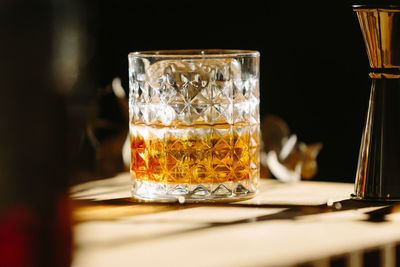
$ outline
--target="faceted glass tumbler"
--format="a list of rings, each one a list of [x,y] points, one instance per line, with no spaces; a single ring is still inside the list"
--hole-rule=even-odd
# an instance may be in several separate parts
[[[175,50],[171,51],[153,51],[135,52],[128,54],[130,90],[129,100],[131,155],[132,194],[135,198],[152,201],[171,202],[195,202],[234,201],[250,198],[256,193],[259,180],[259,153],[260,131],[259,104],[259,52],[243,50]]]

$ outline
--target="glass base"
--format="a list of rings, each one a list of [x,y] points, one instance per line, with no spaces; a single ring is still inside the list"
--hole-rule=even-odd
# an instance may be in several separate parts
[[[245,200],[255,196],[257,189],[257,184],[247,180],[236,182],[229,182],[214,184],[210,183],[200,184],[165,184],[147,181],[142,181],[137,179],[133,180],[132,191],[132,196],[138,199],[151,202],[178,202],[182,204],[185,203],[208,202],[231,202]]]
[[[356,200],[364,201],[369,202],[400,202],[400,197],[393,197],[381,198],[377,198],[363,197],[358,195],[352,194],[351,195],[351,199]]]

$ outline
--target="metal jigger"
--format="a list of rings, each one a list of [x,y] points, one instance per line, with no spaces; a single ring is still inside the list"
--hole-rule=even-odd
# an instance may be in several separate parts
[[[400,6],[387,5],[379,6],[358,5],[353,7],[358,17],[367,50],[369,61],[372,71],[369,75],[372,79],[372,84],[366,121],[361,143],[356,178],[354,199],[385,201],[400,201]]]

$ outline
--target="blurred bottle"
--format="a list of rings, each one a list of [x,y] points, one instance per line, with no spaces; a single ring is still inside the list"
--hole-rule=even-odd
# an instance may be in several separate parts
[[[80,50],[82,41],[80,37],[79,22],[72,17],[79,15],[78,1],[34,1],[6,0],[0,2],[0,171],[0,266],[70,266],[72,255],[71,215],[68,195],[69,159],[70,154],[67,145],[68,116],[67,109],[67,94],[77,79],[82,55]]]

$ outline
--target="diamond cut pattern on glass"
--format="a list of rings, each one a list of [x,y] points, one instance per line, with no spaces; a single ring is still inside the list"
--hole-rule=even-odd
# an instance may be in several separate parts
[[[186,60],[188,61],[164,60],[152,64],[147,72],[148,81],[139,75],[133,76],[131,84],[132,105],[142,104],[139,109],[133,111],[133,119],[135,123],[140,123],[154,124],[159,123],[168,125],[173,121],[187,125],[195,123],[235,123],[249,121],[258,122],[259,99],[258,78],[249,76],[244,82],[241,77],[242,73],[238,62],[233,58],[228,65],[226,59],[214,60],[210,62],[198,59]],[[168,113],[163,110],[167,109]]]
[[[191,194],[196,196],[200,196],[202,197],[210,195],[210,193],[204,186],[200,185],[201,186],[196,187],[192,192]]]
[[[148,181],[182,184],[189,183],[199,184],[204,183],[218,183],[242,181],[256,175],[259,169],[259,127],[251,125],[231,125],[227,124],[211,128],[193,127],[171,128],[167,127],[131,126],[131,144],[132,158],[131,171],[135,177]]]
[[[223,184],[221,184],[213,191],[213,195],[220,196],[228,196],[232,194],[232,191]]]
[[[134,195],[145,195],[159,199],[167,195],[171,197],[181,196],[198,199],[230,197],[234,195],[246,195],[255,191],[259,176],[259,100],[258,75],[251,72],[243,72],[240,60],[230,57],[210,60],[196,59],[185,59],[175,60],[167,59],[156,61],[144,59],[141,69],[132,71],[130,75],[130,119],[131,155],[132,159],[131,170],[134,180]]]

